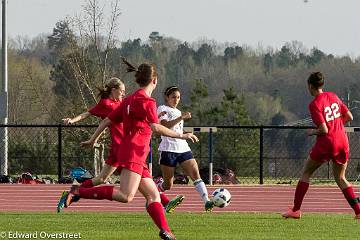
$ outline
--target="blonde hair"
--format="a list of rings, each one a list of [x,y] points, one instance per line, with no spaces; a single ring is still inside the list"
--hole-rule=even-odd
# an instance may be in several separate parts
[[[119,89],[120,87],[120,86],[124,85],[123,81],[122,81],[118,78],[114,77],[110,77],[112,78],[108,79],[103,87],[97,87],[97,88],[99,91],[98,96],[102,98],[109,98],[109,97],[111,93],[112,88]]]

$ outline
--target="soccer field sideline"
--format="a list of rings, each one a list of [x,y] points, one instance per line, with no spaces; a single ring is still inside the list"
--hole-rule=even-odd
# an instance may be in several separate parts
[[[213,212],[252,212],[279,213],[284,211],[292,204],[294,191],[295,186],[271,185],[262,186],[258,185],[253,186],[235,185],[222,186],[230,191],[232,195],[232,199],[230,205],[223,209],[215,208]],[[10,184],[0,185],[0,212],[10,212],[48,212],[55,211],[57,202],[60,195],[63,190],[69,189],[70,185],[32,185]],[[302,209],[304,213],[352,213],[351,209],[348,205],[341,192],[336,186],[311,186],[307,195],[305,198]],[[67,212],[72,211],[130,212],[144,212],[145,199],[138,193],[130,204],[124,204],[113,201],[101,200],[88,200],[84,199],[64,211]],[[185,200],[176,210],[176,212],[203,212],[203,204],[193,186],[176,185],[172,190],[167,192],[169,197],[173,197],[179,194],[185,195]],[[210,192],[221,186],[208,186]]]

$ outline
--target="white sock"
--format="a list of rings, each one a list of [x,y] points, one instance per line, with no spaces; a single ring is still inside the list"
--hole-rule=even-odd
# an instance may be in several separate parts
[[[204,202],[205,203],[210,200],[209,199],[207,189],[205,185],[205,184],[202,179],[198,179],[194,181],[194,185],[201,198]]]

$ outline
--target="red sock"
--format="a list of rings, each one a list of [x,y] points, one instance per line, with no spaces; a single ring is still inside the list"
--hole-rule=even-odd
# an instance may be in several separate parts
[[[299,181],[297,185],[295,193],[294,204],[293,211],[295,211],[300,210],[304,197],[309,187],[309,183],[305,182]]]
[[[79,194],[81,198],[90,199],[96,199],[100,200],[103,199],[112,200],[112,197],[114,186],[99,186],[101,187],[83,188],[79,188]]]
[[[153,202],[147,207],[147,211],[159,229],[162,229],[168,232],[170,232],[171,231],[166,220],[164,210],[162,206],[159,202]]]
[[[90,188],[94,187],[92,180],[93,179],[89,179],[85,181],[80,185],[80,188]]]
[[[349,203],[349,204],[353,209],[356,215],[360,213],[360,208],[359,203],[355,202],[356,203],[351,203],[351,201],[353,201],[357,198],[353,190],[352,186],[350,186],[342,190],[343,193],[346,199]]]
[[[169,198],[166,196],[164,192],[159,192],[160,194],[161,203],[163,207],[166,207],[169,202],[170,202]]]

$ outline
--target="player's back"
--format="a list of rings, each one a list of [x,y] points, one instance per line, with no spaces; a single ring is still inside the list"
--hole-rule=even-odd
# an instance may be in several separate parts
[[[343,121],[341,116],[345,114],[348,111],[346,106],[343,103],[337,96],[337,95],[331,92],[324,92],[324,93],[317,95],[311,104],[315,104],[320,111],[323,115],[324,119],[329,131],[328,133],[329,135],[333,135],[340,131],[344,132],[344,126]]]
[[[154,105],[156,111],[156,103],[154,99],[146,95],[144,90],[140,89],[124,99],[122,115],[124,127],[124,131],[128,134],[132,132],[138,132],[142,134],[151,135],[151,129],[149,125],[149,121],[148,116],[149,115],[148,110],[150,109],[150,105]]]
[[[324,135],[320,135],[317,140],[322,142],[326,146],[334,150],[335,152],[338,147],[346,146],[348,142],[345,130],[342,116],[345,115],[348,110],[346,106],[337,96],[337,95],[331,92],[325,92],[316,96],[314,100],[310,103],[309,107],[311,115],[315,125],[319,126],[321,123],[325,123],[328,129],[328,134]]]

